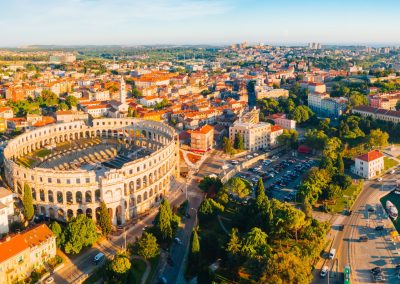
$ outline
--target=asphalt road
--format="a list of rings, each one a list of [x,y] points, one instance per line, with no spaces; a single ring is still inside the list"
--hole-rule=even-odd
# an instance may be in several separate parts
[[[376,266],[381,266],[386,279],[384,283],[400,283],[400,280],[395,277],[394,272],[394,265],[400,261],[398,254],[393,254],[395,246],[391,241],[387,231],[376,231],[375,227],[382,224],[386,228],[391,227],[391,221],[387,219],[383,208],[380,203],[380,198],[390,192],[394,187],[400,175],[385,175],[382,182],[372,181],[365,182],[364,188],[353,205],[352,210],[353,212],[351,216],[340,215],[336,220],[332,226],[332,230],[337,231],[331,247],[337,250],[336,257],[332,260],[326,260],[325,265],[329,266],[330,272],[329,277],[322,278],[318,276],[322,267],[318,267],[314,273],[315,277],[313,283],[343,283],[343,270],[346,265],[350,265],[351,269],[351,283],[375,283],[372,278],[370,270]],[[359,242],[360,235],[367,235],[369,239],[368,242]],[[374,208],[374,212],[369,212],[367,208]],[[339,230],[339,225],[343,225],[343,231]]]
[[[125,246],[125,239],[123,234],[118,237],[114,237],[109,241],[105,240],[99,244],[97,244],[93,247],[87,249],[76,257],[72,257],[71,260],[66,262],[64,268],[54,273],[52,276],[57,284],[80,283],[85,279],[85,275],[97,268],[93,261],[94,256],[99,252],[103,252],[108,257],[113,256],[117,251]],[[145,227],[151,225],[154,218],[157,213],[157,210],[153,210],[150,214],[145,217],[132,228],[127,230],[126,237],[127,243],[132,242],[138,237],[140,237]],[[175,189],[171,194],[170,201],[171,205],[180,205],[185,199],[185,194],[179,189]]]
[[[183,219],[183,227],[178,232],[177,237],[182,241],[181,245],[175,242],[171,245],[169,253],[163,253],[157,272],[152,282],[156,284],[161,276],[167,280],[167,283],[185,283],[184,278],[188,249],[190,245],[190,240],[193,229],[197,224],[197,210],[203,198],[203,193],[199,190],[196,182],[193,181],[188,187],[188,193],[189,207],[188,214],[192,217]],[[167,262],[168,256],[173,262]]]

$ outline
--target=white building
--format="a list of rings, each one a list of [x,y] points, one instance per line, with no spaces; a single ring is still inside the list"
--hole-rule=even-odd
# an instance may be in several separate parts
[[[9,232],[9,219],[14,213],[13,198],[13,194],[11,191],[7,190],[4,188],[0,188],[0,235],[4,234]]]
[[[375,177],[381,174],[384,169],[384,160],[383,155],[380,151],[376,150],[371,151],[355,158],[355,164],[352,170],[353,170],[354,173],[367,179],[370,179]]]
[[[229,129],[229,137],[233,144],[237,133],[242,134],[244,141],[244,146],[246,150],[254,151],[260,149],[272,146],[270,138],[271,132],[271,124],[262,122],[256,124],[252,123],[248,123],[237,121]]]
[[[148,96],[146,97],[142,97],[139,99],[139,103],[144,106],[146,107],[150,107],[156,105],[156,104],[161,102],[162,100],[163,99],[157,96]]]
[[[274,114],[270,116],[267,117],[267,119],[274,121],[275,125],[277,125],[285,129],[296,129],[296,122],[297,121],[286,118],[286,114],[283,113],[279,114]]]
[[[94,101],[106,101],[110,100],[110,94],[109,90],[104,90],[102,91],[98,91],[94,93],[93,98]]]

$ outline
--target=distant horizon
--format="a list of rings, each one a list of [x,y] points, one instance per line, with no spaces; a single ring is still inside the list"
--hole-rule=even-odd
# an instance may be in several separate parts
[[[127,47],[131,48],[140,47],[201,47],[205,46],[208,47],[230,47],[231,45],[238,44],[246,42],[250,46],[258,45],[261,44],[265,46],[288,47],[307,47],[309,43],[313,42],[316,43],[320,43],[324,47],[330,47],[334,46],[343,47],[370,47],[374,48],[391,47],[400,47],[400,43],[378,43],[380,42],[372,43],[324,43],[316,41],[313,41],[305,43],[284,43],[254,42],[248,42],[244,40],[236,42],[228,43],[164,43],[122,44],[72,44],[32,44],[8,46],[0,46],[0,49],[27,49],[36,47],[41,48],[69,48],[92,47]]]
[[[332,0],[319,1],[313,0],[262,1],[258,0],[154,0],[150,1],[134,0],[120,0],[116,1],[104,0],[23,0],[19,1],[3,1],[0,24],[3,28],[0,46],[10,48],[31,45],[124,45],[129,46],[134,45],[227,45],[246,40],[251,43],[265,42],[274,45],[305,45],[309,42],[319,42],[325,45],[375,45],[383,46],[400,45],[400,18],[397,14],[400,9],[400,2],[392,0],[348,0],[344,1]]]

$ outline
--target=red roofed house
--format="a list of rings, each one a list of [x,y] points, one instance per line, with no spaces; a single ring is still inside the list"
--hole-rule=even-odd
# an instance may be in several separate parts
[[[190,133],[191,137],[191,147],[193,150],[204,151],[204,152],[209,150],[213,148],[214,142],[214,128],[210,125],[206,124],[206,125],[200,127],[194,130],[189,130],[188,132]]]
[[[52,231],[44,223],[19,234],[1,240],[0,247],[0,275],[1,283],[15,283],[28,277],[35,268],[42,267],[45,262],[55,257],[56,255],[56,238]]]
[[[376,150],[373,150],[365,154],[359,156],[355,158],[355,164],[353,170],[354,173],[367,179],[370,179],[375,177],[379,175],[383,172],[384,168],[384,160],[383,155],[380,151]]]
[[[278,146],[278,137],[283,134],[283,128],[278,125],[273,125],[272,127],[271,125],[270,141],[270,145],[271,147],[275,147]]]

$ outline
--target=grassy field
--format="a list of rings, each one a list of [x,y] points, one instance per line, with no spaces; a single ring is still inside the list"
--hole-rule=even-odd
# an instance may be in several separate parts
[[[332,212],[339,213],[343,212],[346,207],[351,207],[359,193],[362,187],[362,185],[352,184],[352,185],[348,187],[344,192],[343,190],[343,197],[337,200],[336,204],[332,205],[331,208]]]
[[[385,208],[386,210],[386,201],[388,200],[392,202],[396,207],[399,211],[400,207],[400,195],[396,194],[393,192],[390,193],[386,195],[387,196],[382,197],[380,201],[384,209]],[[397,218],[397,220],[392,220],[393,223],[397,231],[400,232],[400,218]]]
[[[32,166],[35,162],[35,160],[31,158],[26,157],[22,157],[18,159],[18,161],[20,164],[25,166],[26,167],[31,168]]]
[[[386,157],[384,157],[384,169],[385,171],[397,165],[398,163],[398,162],[390,158]]]
[[[37,151],[32,155],[39,157],[44,157],[50,154],[52,151],[48,149],[41,149]]]

